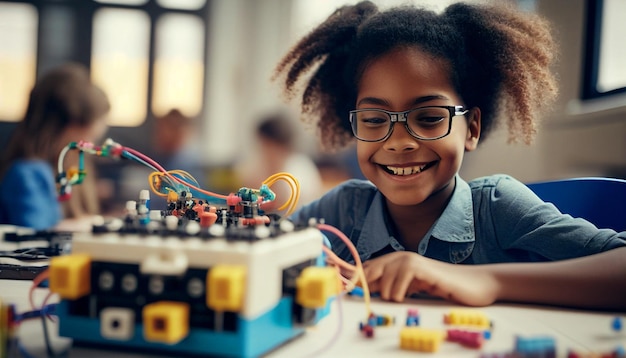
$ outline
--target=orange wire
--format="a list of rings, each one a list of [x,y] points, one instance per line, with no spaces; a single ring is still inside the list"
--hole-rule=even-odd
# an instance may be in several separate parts
[[[370,300],[370,293],[366,278],[363,269],[363,265],[357,250],[355,246],[345,234],[338,229],[333,226],[326,224],[317,224],[318,229],[328,231],[334,234],[338,237],[343,241],[350,251],[355,260],[356,272],[354,279],[358,281],[360,279],[362,285],[365,303],[366,304],[367,316],[371,315]]]
[[[40,309],[43,310],[43,309],[47,304],[47,303],[50,298],[54,293],[55,292],[50,291],[46,296],[43,301]],[[54,322],[56,321],[52,316],[48,314],[47,316],[50,320]]]
[[[49,278],[50,272],[49,274],[49,269],[46,269],[40,273],[33,279],[33,283],[30,288],[29,291],[29,301],[31,308],[31,309],[35,310],[36,309],[34,303],[33,294],[35,289],[44,281]]]

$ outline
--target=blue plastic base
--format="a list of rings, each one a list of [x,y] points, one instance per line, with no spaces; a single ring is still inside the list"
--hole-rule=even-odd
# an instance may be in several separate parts
[[[101,323],[99,319],[72,315],[68,313],[69,302],[62,300],[57,308],[57,313],[59,317],[59,335],[70,338],[82,345],[86,344],[101,345],[123,348],[130,348],[134,350],[159,351],[165,353],[183,355],[207,355],[231,357],[257,357],[275,349],[290,340],[304,333],[304,326],[294,325],[292,313],[292,297],[282,298],[277,306],[253,320],[238,319],[237,326],[237,332],[222,332],[206,329],[191,328],[187,337],[175,344],[170,345],[158,342],[145,341],[143,334],[143,325],[139,323],[135,325],[133,338],[126,340],[115,340],[102,337],[100,330]],[[329,310],[328,304],[324,309],[316,311],[316,322],[328,314]]]

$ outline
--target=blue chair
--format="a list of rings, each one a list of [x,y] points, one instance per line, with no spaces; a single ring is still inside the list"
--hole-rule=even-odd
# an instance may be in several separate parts
[[[600,228],[610,228],[619,232],[626,231],[626,180],[596,177],[583,177],[577,178],[531,183],[526,185],[544,201],[553,203],[561,212],[566,213],[574,217],[581,217],[591,222]]]

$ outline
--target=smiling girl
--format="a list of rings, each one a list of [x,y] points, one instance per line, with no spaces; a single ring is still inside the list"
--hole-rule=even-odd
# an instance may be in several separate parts
[[[369,1],[340,8],[290,50],[277,67],[276,77],[283,76],[286,95],[301,94],[303,116],[316,124],[323,144],[337,149],[356,139],[358,163],[367,181],[349,180],[291,216],[294,221],[305,223],[310,217],[321,218],[347,235],[355,245],[364,264],[368,284],[386,300],[402,301],[409,294],[424,292],[469,305],[487,305],[499,300],[596,308],[626,308],[626,232],[618,233],[560,213],[553,205],[544,202],[522,183],[506,175],[495,175],[466,182],[458,175],[465,153],[473,151],[500,121],[508,123],[510,139],[531,143],[539,115],[555,100],[557,89],[550,67],[555,49],[548,23],[538,16],[505,6],[453,4],[440,14],[407,5],[382,11]],[[352,260],[344,243],[329,233],[333,250],[343,259]]]

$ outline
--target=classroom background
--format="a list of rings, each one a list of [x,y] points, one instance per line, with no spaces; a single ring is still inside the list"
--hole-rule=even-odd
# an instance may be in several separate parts
[[[157,131],[158,120],[175,109],[186,118],[191,129],[185,135],[184,158],[193,164],[200,183],[208,189],[224,192],[235,190],[241,179],[236,168],[257,152],[256,125],[269,113],[283,109],[296,124],[296,152],[307,154],[317,165],[324,182],[320,194],[342,180],[360,176],[350,147],[339,153],[325,153],[317,144],[313,129],[299,121],[297,108],[284,106],[277,84],[271,81],[272,71],[278,60],[294,42],[338,7],[353,0],[0,0],[0,151],[23,115],[29,92],[38,75],[64,62],[75,61],[89,66],[93,80],[108,93],[112,106],[107,136],[124,145],[156,156],[163,147],[151,134]],[[519,143],[508,143],[506,129],[502,128],[466,158],[460,174],[467,180],[483,175],[506,173],[527,182],[582,176],[626,177],[626,53],[621,43],[626,25],[618,16],[626,12],[626,2],[619,0],[510,0],[525,10],[540,13],[552,22],[560,49],[556,70],[559,77],[560,95],[550,115],[545,117],[535,142],[529,146]],[[97,170],[104,201],[112,211],[129,198],[122,197],[125,167],[134,163],[99,160]],[[418,4],[440,11],[451,1],[444,0],[412,0]],[[408,1],[392,0],[373,0],[380,7],[400,5]]]

